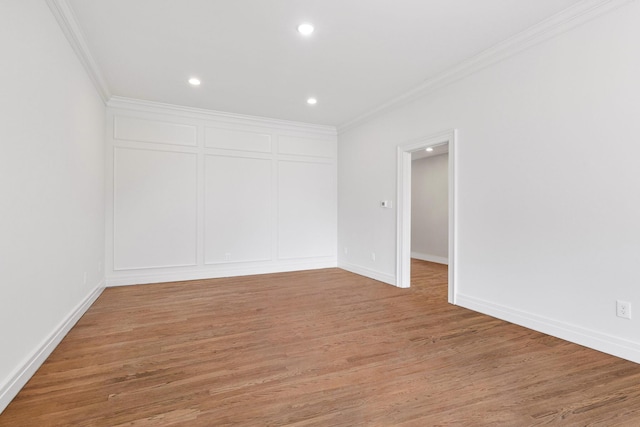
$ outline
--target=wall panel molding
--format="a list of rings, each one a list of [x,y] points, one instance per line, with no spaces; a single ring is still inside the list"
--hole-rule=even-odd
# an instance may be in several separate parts
[[[243,151],[236,151],[230,150],[216,149],[204,148],[204,155],[207,157],[222,157],[244,159],[269,160],[273,160],[273,155],[270,153],[253,152]]]
[[[145,149],[122,147],[114,147],[113,158],[113,198],[112,215],[113,219],[111,237],[113,248],[111,264],[114,271],[193,266],[197,264],[197,154],[151,149]]]
[[[337,137],[333,128],[215,113],[150,103],[115,99],[107,109],[107,121],[115,125],[107,128],[107,258],[105,263],[107,283],[114,285],[176,280],[185,280],[287,271],[300,269],[335,267],[337,262]],[[185,203],[195,210],[189,222],[196,229],[188,247],[184,246],[182,229]],[[193,156],[188,167],[178,160],[181,156]],[[194,199],[183,200],[185,193],[193,194]],[[279,150],[280,141],[287,141],[283,150]],[[119,129],[118,122],[127,126]],[[150,262],[157,258],[164,262]]]
[[[336,268],[337,264],[333,257],[326,257],[296,261],[273,263],[234,263],[223,265],[214,265],[203,268],[180,271],[134,272],[129,272],[122,274],[111,275],[106,282],[107,287],[127,286],[131,285],[161,283],[167,282],[201,280],[252,275],[331,268]]]
[[[217,156],[206,154],[205,161],[204,260],[206,265],[246,262],[271,261],[271,226],[273,211],[272,160],[230,156]]]
[[[329,137],[337,137],[336,127],[317,125],[284,120],[259,117],[183,106],[112,96],[107,105],[114,109],[160,114],[208,121],[208,125],[213,126],[237,125],[241,126],[258,127],[276,130],[280,132],[299,132],[309,135],[323,135]]]
[[[300,137],[285,135],[278,136],[278,154],[313,157],[328,158],[336,158],[337,154],[337,146],[329,140]]]
[[[337,243],[330,233],[337,229],[337,200],[330,195],[337,186],[336,177],[337,173],[335,165],[327,163],[316,163],[301,161],[278,160],[278,260],[324,256],[337,256]],[[313,244],[299,245],[299,241],[313,242]]]
[[[211,148],[227,150],[272,153],[272,137],[270,133],[267,133],[208,126],[210,127],[205,127],[204,135],[206,148]]]
[[[182,146],[196,146],[197,142],[198,134],[196,126],[166,121],[152,120],[135,117],[119,116],[114,116],[113,127],[114,140],[130,141],[147,143],[166,144]]]

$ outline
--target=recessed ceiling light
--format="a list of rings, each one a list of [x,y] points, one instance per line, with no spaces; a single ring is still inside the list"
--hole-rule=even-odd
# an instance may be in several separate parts
[[[298,32],[303,35],[306,36],[311,35],[309,34],[313,33],[314,29],[313,25],[312,25],[308,23],[301,23],[297,28]]]
[[[427,152],[432,152],[434,150],[433,147],[429,147],[427,148],[426,149]]]
[[[309,98],[308,97],[307,102],[309,105],[313,105],[317,104],[317,99],[315,98]]]
[[[193,86],[198,86],[202,83],[201,82],[198,78],[193,77],[188,80],[188,82]]]

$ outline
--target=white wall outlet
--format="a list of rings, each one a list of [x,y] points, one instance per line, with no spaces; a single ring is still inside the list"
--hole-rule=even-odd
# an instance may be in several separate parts
[[[631,304],[630,302],[622,301],[618,300],[617,302],[616,300],[616,310],[617,316],[622,318],[631,319]]]
[[[230,261],[231,259],[231,253],[225,253],[224,258],[225,261]]]
[[[345,246],[344,249],[344,254],[347,255],[348,253],[348,247]]]
[[[371,258],[374,262],[376,260],[376,256],[375,252],[372,252],[371,254]]]

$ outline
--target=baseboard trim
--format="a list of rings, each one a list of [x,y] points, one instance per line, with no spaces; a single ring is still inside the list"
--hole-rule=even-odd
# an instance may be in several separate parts
[[[595,331],[530,313],[517,310],[485,301],[477,298],[459,294],[456,295],[456,305],[494,317],[549,335],[599,351],[640,364],[640,344],[630,341],[614,337]]]
[[[261,266],[251,266],[215,268],[186,271],[155,272],[153,273],[128,272],[125,274],[117,274],[107,277],[106,282],[107,287],[112,287],[147,284],[182,281],[211,279],[286,272],[321,269],[326,268],[337,268],[337,262],[334,258],[329,260],[309,260],[301,262]]]
[[[97,286],[83,301],[79,303],[69,315],[62,321],[33,353],[23,365],[16,369],[14,374],[9,381],[0,387],[0,414],[9,404],[59,344],[65,336],[101,294],[104,289],[104,281],[101,281]]]
[[[391,285],[396,286],[396,280],[395,276],[380,272],[376,271],[363,267],[352,264],[346,263],[339,263],[338,267],[344,270],[366,277],[385,283]]]
[[[448,265],[448,258],[416,252],[411,252],[411,257],[417,259],[430,262],[441,264]]]

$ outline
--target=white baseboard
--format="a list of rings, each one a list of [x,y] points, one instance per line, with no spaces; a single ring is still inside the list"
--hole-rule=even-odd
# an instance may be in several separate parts
[[[8,382],[0,386],[0,412],[1,414],[4,410],[49,356],[71,329],[101,294],[104,289],[104,281],[101,281],[95,289],[81,302],[77,305],[67,317],[63,320],[31,355],[22,366],[18,367]]]
[[[448,258],[416,252],[411,251],[411,257],[417,259],[436,263],[441,264],[448,265]]]
[[[380,272],[376,271],[363,267],[352,264],[346,263],[339,263],[338,267],[344,270],[363,276],[391,285],[396,286],[396,280],[395,276]]]
[[[485,314],[549,335],[637,363],[640,363],[640,344],[630,341],[614,337],[592,330],[561,322],[534,314],[513,309],[468,296],[456,294],[456,305],[463,307]]]
[[[316,260],[309,260],[258,266],[219,266],[195,270],[170,271],[162,272],[137,271],[117,272],[107,277],[106,282],[108,287],[124,286],[142,284],[146,284],[181,281],[198,280],[264,274],[331,268],[337,268],[337,261],[333,257],[332,259]]]

